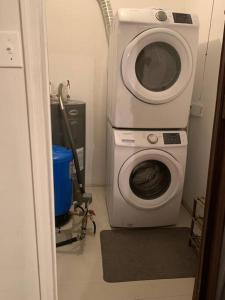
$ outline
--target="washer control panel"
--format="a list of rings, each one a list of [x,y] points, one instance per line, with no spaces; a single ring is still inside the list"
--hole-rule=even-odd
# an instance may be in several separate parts
[[[114,129],[115,145],[127,147],[147,147],[145,148],[165,147],[184,146],[188,145],[187,144],[187,136],[185,131],[162,131],[130,130],[126,130]]]

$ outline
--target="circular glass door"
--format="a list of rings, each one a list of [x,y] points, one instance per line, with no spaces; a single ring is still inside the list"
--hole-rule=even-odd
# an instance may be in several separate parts
[[[144,47],[138,55],[135,66],[136,75],[141,85],[145,88],[150,91],[156,92],[160,92],[168,89],[173,86],[179,77],[181,70],[181,62],[180,57],[176,50],[170,45],[164,42],[155,42]]]
[[[148,209],[160,207],[171,200],[175,196],[183,182],[183,173],[182,166],[169,154],[161,150],[151,149],[147,150],[139,151],[126,160],[120,170],[118,180],[119,189],[124,199],[131,204],[139,208]]]
[[[131,189],[136,196],[142,199],[147,200],[153,200],[158,198],[164,194],[168,189],[170,185],[171,181],[171,176],[170,171],[166,165],[160,161],[154,160],[149,160],[140,163],[132,170],[129,181]]]
[[[127,47],[123,54],[122,63],[122,74],[124,83],[129,90],[140,100],[153,104],[160,104],[168,102],[172,100],[184,90],[188,83],[192,73],[192,56],[190,48],[184,38],[177,33],[166,28],[154,28],[146,31],[137,36]]]

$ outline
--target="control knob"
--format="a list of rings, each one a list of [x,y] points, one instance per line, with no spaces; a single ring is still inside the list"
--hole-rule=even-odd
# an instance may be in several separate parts
[[[167,19],[167,15],[165,11],[161,10],[159,10],[158,12],[157,10],[156,17],[159,21],[166,21]]]
[[[147,138],[149,142],[149,143],[154,144],[156,144],[158,141],[158,139],[157,135],[153,134],[149,134]]]

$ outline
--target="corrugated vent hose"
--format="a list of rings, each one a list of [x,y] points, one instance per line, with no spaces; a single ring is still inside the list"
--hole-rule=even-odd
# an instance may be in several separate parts
[[[98,3],[100,7],[102,14],[105,26],[106,34],[108,42],[109,42],[110,33],[112,20],[113,18],[113,13],[110,0],[97,0]]]

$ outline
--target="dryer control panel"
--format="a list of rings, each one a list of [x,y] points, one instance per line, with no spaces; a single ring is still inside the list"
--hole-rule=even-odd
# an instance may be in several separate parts
[[[162,9],[157,9],[159,10],[156,10],[155,16],[158,21],[163,22],[168,21],[166,20],[171,19],[171,21],[174,21],[174,23],[185,24],[193,24],[192,19],[192,18],[191,14],[182,13],[172,12],[166,11]]]
[[[122,8],[118,9],[118,12],[115,18],[117,21],[127,23],[132,23],[148,25],[155,24],[165,24],[173,26],[173,25],[177,26],[181,25],[182,26],[186,25],[187,26],[193,26],[198,27],[199,25],[198,17],[194,14],[190,14],[185,12],[178,12],[160,8],[155,8],[150,8],[139,9],[129,8]]]

